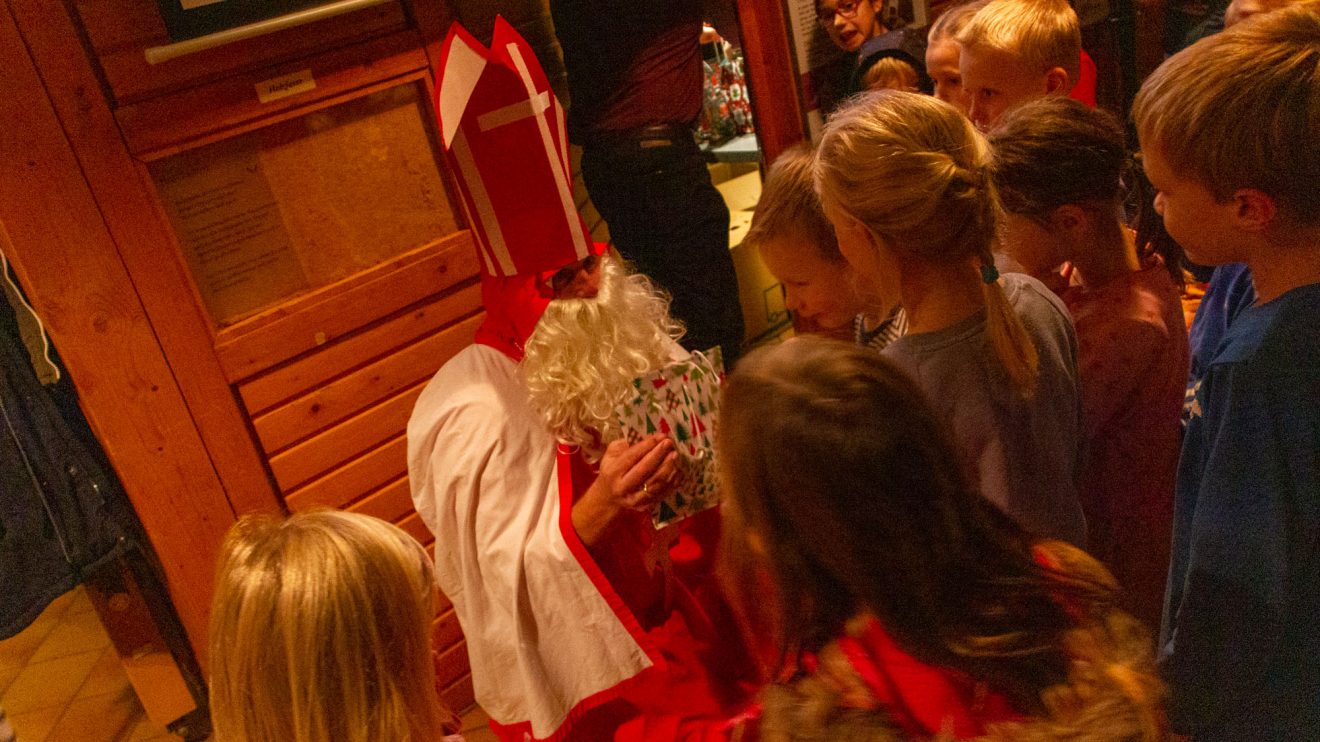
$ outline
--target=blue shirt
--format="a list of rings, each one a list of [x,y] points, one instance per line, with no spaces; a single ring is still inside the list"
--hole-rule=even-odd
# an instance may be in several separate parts
[[[1194,399],[1194,390],[1200,381],[1206,368],[1218,349],[1228,328],[1241,312],[1255,302],[1256,296],[1250,270],[1242,262],[1217,266],[1211,275],[1204,295],[1197,309],[1189,333],[1190,370],[1182,424],[1187,424]]]
[[[1297,288],[1268,303],[1243,310],[1229,328],[1195,389],[1179,466],[1175,506],[1173,555],[1160,644],[1162,669],[1171,686],[1170,717],[1175,730],[1202,740],[1320,739],[1320,284]]]

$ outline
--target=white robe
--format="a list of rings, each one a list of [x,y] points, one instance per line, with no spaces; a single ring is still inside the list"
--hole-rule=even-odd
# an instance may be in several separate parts
[[[438,586],[453,603],[467,642],[476,699],[494,720],[506,726],[528,721],[535,738],[551,737],[583,700],[606,701],[607,691],[652,665],[641,631],[585,553],[562,506],[573,498],[561,489],[556,441],[532,407],[517,363],[499,351],[478,343],[463,350],[441,368],[418,399],[407,428],[410,481],[415,508],[436,537],[435,556]]]

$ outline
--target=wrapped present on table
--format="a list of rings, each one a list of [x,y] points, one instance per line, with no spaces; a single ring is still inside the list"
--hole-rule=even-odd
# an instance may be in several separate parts
[[[658,529],[716,505],[719,499],[714,444],[720,386],[723,380],[723,364],[719,348],[704,353],[694,352],[686,359],[668,364],[653,373],[633,380],[636,396],[620,407],[618,414],[624,437],[631,445],[656,432],[667,434],[674,442],[679,472],[678,481],[673,491],[652,512],[653,525]]]

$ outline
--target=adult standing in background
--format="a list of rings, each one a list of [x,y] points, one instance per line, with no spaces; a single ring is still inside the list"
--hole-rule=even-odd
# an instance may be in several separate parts
[[[692,132],[703,103],[701,38],[703,15],[702,0],[673,0],[663,3],[623,3],[604,0],[550,0],[551,11],[564,56],[571,99],[568,121],[569,140],[583,147],[582,172],[589,195],[608,225],[616,249],[673,296],[672,314],[688,328],[683,344],[692,350],[721,345],[726,363],[738,357],[744,330],[736,277],[728,242],[729,210],[713,182]]]

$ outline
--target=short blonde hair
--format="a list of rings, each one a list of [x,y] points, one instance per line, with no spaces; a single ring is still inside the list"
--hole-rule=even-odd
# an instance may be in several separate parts
[[[928,45],[947,39],[954,39],[975,13],[987,4],[991,0],[973,0],[969,2],[963,2],[948,9],[938,16],[929,29],[927,37]]]
[[[1219,199],[1227,199],[1239,188],[1257,189],[1275,199],[1288,217],[1303,225],[1320,225],[1320,72],[1320,3],[1308,2],[1254,17],[1200,41],[1166,60],[1143,84],[1134,101],[1133,112],[1142,146],[1156,149],[1177,175],[1200,183]]]
[[[904,256],[944,265],[978,260],[987,268],[994,268],[993,246],[999,202],[989,175],[990,155],[988,144],[965,116],[952,106],[931,96],[883,89],[862,94],[828,120],[818,151],[815,177],[822,201],[856,219],[881,241]],[[1034,393],[1039,356],[1021,321],[1012,308],[998,280],[984,283],[988,334],[1001,365],[1025,397]]]
[[[382,740],[430,741],[441,738],[448,715],[437,698],[429,628],[434,617],[434,587],[429,557],[417,542],[397,527],[370,516],[334,511],[317,511],[287,517],[245,516],[232,527],[222,546],[210,627],[210,702],[216,742],[378,742]]]
[[[920,82],[920,78],[916,69],[910,64],[902,59],[892,56],[881,58],[873,63],[864,73],[861,86],[866,90],[893,89],[917,91]]]
[[[819,258],[831,263],[844,263],[833,228],[824,214],[813,182],[814,152],[808,144],[800,143],[787,149],[777,157],[767,172],[761,195],[756,205],[750,230],[743,241],[759,250],[765,243],[786,237],[798,238],[813,245]]]
[[[1067,72],[1070,86],[1076,84],[1080,74],[1081,34],[1078,16],[1066,0],[992,0],[976,11],[955,36],[956,41],[965,48],[987,48],[1016,56],[1029,66],[1042,72],[1059,66]]]

